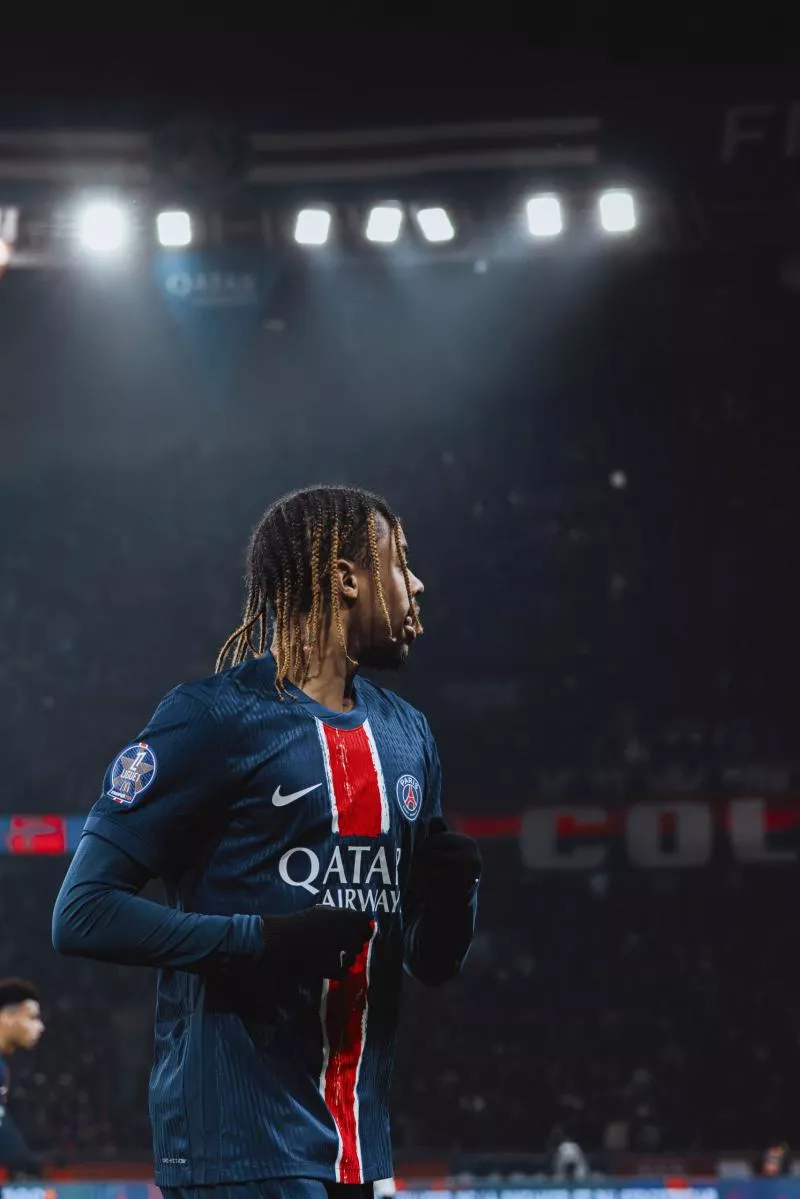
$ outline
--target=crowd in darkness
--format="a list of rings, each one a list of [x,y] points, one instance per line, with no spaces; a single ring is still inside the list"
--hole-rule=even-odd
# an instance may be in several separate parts
[[[450,813],[503,816],[557,798],[630,802],[649,795],[797,792],[795,686],[800,660],[795,628],[800,599],[794,409],[793,294],[780,284],[777,262],[737,259],[586,264],[582,280],[550,263],[538,273],[504,268],[475,276],[463,264],[393,281],[343,269],[333,294],[302,280],[280,289],[228,398],[204,394],[154,297],[129,293],[120,312],[98,282],[55,295],[46,281],[10,272],[0,292],[8,434],[0,448],[0,509],[7,515],[0,552],[0,742],[4,756],[0,800],[6,811],[84,813],[92,803],[106,762],[142,725],[162,693],[181,679],[206,675],[239,610],[244,542],[262,507],[284,489],[320,480],[361,483],[386,493],[405,519],[414,568],[426,579],[425,635],[397,689],[426,710],[441,745]],[[463,976],[441,995],[408,987],[395,1098],[399,1150],[542,1150],[558,1125],[592,1149],[733,1148],[791,1135],[798,1023],[792,976],[792,871],[717,866],[706,871],[598,872],[554,878],[526,872],[514,843],[489,847],[479,936]],[[59,960],[49,948],[49,916],[65,863],[0,857],[0,900],[15,919],[4,921],[0,971],[29,974],[41,984],[49,1032],[33,1058],[13,1063],[13,1104],[30,1139],[57,1157],[119,1158],[148,1152],[146,1096],[153,984],[148,974]]]
[[[600,1163],[614,1153],[752,1148],[798,1132],[793,1097],[798,1060],[798,1008],[788,947],[787,872],[752,874],[728,868],[693,874],[549,877],[516,874],[514,887],[487,889],[482,929],[470,966],[447,999],[447,1020],[437,1016],[435,997],[414,994],[401,1059],[398,1121],[409,1148],[426,1138],[454,1153],[542,1151],[558,1128],[587,1148]],[[430,1075],[419,1070],[421,1060],[437,1064]]]

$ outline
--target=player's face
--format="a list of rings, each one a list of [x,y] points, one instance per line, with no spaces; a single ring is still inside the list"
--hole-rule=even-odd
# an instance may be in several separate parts
[[[414,612],[419,610],[418,601],[424,590],[422,582],[409,569],[410,599],[405,580],[403,562],[407,563],[408,545],[401,529],[398,540],[384,521],[378,521],[377,528],[381,584],[391,627],[390,634],[374,580],[370,571],[362,579],[362,600],[360,618],[358,659],[361,664],[378,669],[397,669],[404,664],[417,633],[414,620]]]
[[[23,1049],[32,1049],[38,1042],[44,1030],[44,1024],[41,1018],[40,1005],[36,1000],[27,1000],[22,1003],[8,1006],[0,1014],[4,1032],[8,1041],[16,1048]]]

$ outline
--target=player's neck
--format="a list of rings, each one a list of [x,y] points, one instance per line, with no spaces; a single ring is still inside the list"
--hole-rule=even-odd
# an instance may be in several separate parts
[[[338,642],[323,644],[321,656],[314,654],[308,674],[304,679],[290,676],[289,680],[317,703],[331,710],[342,712],[351,710],[354,702],[352,695],[355,670],[349,667],[346,656]]]
[[[5,1057],[11,1056],[15,1050],[16,1046],[10,1040],[6,1040],[1,1033],[0,1036],[0,1056]]]

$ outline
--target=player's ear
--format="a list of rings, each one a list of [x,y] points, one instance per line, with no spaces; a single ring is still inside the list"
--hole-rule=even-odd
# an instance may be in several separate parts
[[[337,571],[340,597],[347,603],[351,605],[357,600],[359,592],[359,580],[357,568],[353,562],[340,558],[337,562]]]

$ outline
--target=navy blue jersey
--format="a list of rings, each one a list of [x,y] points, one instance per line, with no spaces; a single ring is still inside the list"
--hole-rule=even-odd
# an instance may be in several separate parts
[[[289,913],[318,904],[356,909],[373,916],[373,936],[344,981],[310,981],[278,974],[254,957],[252,966],[202,975],[162,970],[158,983],[155,1059],[150,1094],[158,1182],[166,1187],[297,1175],[354,1183],[391,1175],[388,1099],[404,956],[404,907],[411,853],[431,818],[440,813],[440,765],[425,717],[395,695],[358,679],[351,712],[333,713],[291,686],[282,701],[275,692],[273,659],[268,655],[196,683],[180,685],[163,700],[148,725],[112,762],[85,829],[116,844],[166,882],[168,903],[186,912],[249,916]]]
[[[32,1176],[40,1174],[39,1166],[7,1109],[10,1080],[10,1070],[6,1059],[0,1055],[0,1169],[7,1170],[13,1174],[22,1173]]]
[[[6,1120],[7,1116],[6,1110],[8,1099],[10,1080],[10,1071],[6,1059],[0,1055],[0,1167],[5,1166],[2,1141],[3,1141],[3,1126]]]

